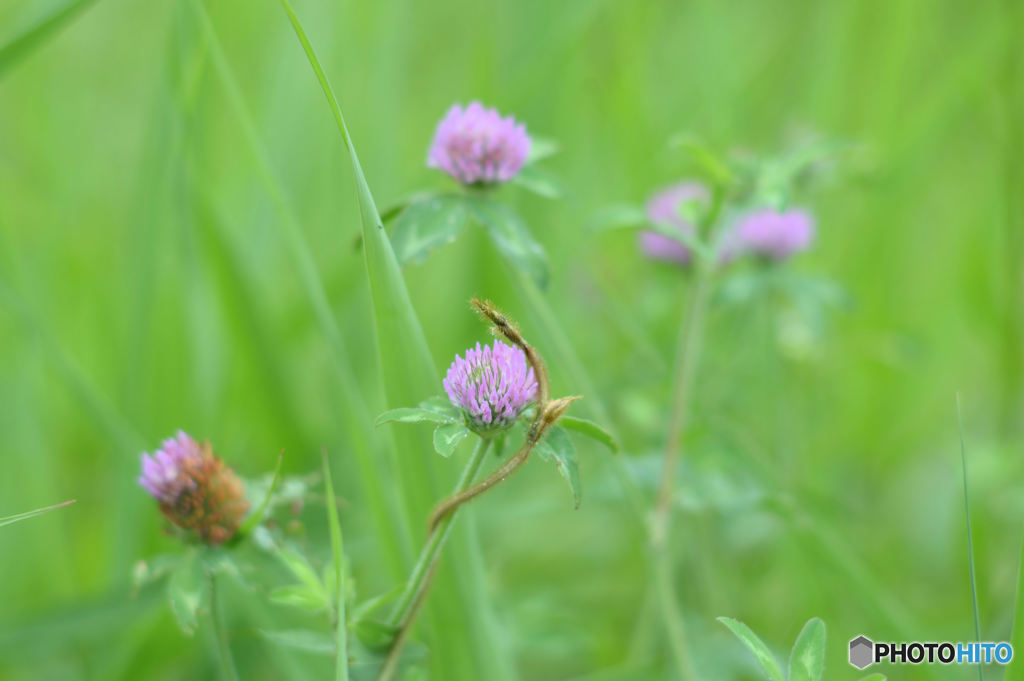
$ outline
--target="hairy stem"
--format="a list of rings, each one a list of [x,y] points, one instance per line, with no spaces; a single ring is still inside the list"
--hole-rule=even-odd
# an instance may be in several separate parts
[[[389,651],[387,659],[377,681],[387,681],[393,677],[404,643],[429,590],[441,552],[453,525],[455,513],[451,512],[432,528],[403,592],[401,593],[389,620],[389,624],[398,627],[398,631]],[[480,438],[476,448],[460,477],[453,492],[456,496],[468,488],[479,471],[491,443],[489,438]]]

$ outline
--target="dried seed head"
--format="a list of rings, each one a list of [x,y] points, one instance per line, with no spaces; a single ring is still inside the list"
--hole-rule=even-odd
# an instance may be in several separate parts
[[[249,506],[244,497],[244,487],[234,472],[213,453],[209,443],[199,443],[181,430],[174,437],[165,440],[161,449],[151,454],[142,454],[142,474],[138,481],[158,502],[161,510],[170,522],[183,529],[195,531],[205,543],[215,545],[222,544],[233,536],[247,513]]]

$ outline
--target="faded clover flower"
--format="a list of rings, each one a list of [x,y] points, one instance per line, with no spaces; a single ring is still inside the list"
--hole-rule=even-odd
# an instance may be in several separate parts
[[[215,545],[222,544],[234,535],[250,506],[244,497],[244,486],[234,472],[214,453],[208,442],[199,443],[180,429],[175,436],[164,441],[157,452],[142,455],[142,473],[137,482],[157,501],[163,514],[174,525],[187,530],[194,530],[205,543]]]
[[[496,109],[486,108],[479,102],[474,101],[464,108],[457,104],[452,107],[438,125],[428,155],[427,166],[442,170],[464,185],[502,183],[512,179],[524,165],[531,147],[531,141],[523,124],[518,124],[512,116],[502,118]]]
[[[450,367],[444,380],[443,385],[452,403],[463,410],[468,426],[477,433],[484,434],[504,429],[511,425],[529,404],[537,400],[537,380],[522,350],[495,339],[493,345],[483,346],[479,343],[466,351],[465,357],[457,356]]]
[[[692,200],[705,202],[710,198],[707,189],[701,184],[694,182],[683,182],[672,186],[652,196],[646,205],[647,215],[650,221],[676,228],[685,235],[694,235],[697,228],[681,215],[682,203]],[[692,261],[692,254],[687,246],[663,234],[651,230],[641,231],[639,238],[640,246],[645,255],[653,259],[688,264]]]
[[[796,209],[780,212],[770,209],[762,209],[748,213],[739,219],[730,237],[730,245],[741,254],[747,253],[775,260],[781,260],[807,249],[814,237],[814,222],[812,216],[804,210]]]

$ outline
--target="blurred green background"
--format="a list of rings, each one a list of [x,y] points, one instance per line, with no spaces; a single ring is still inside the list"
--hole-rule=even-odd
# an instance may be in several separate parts
[[[968,641],[973,635],[955,397],[963,398],[983,639],[1004,641],[1010,633],[1024,505],[1024,228],[1022,10],[1019,2],[604,2],[597,0],[494,2],[297,2],[296,6],[337,90],[371,187],[382,208],[413,190],[449,185],[423,162],[435,123],[452,103],[479,99],[523,120],[531,133],[556,140],[562,151],[544,164],[567,188],[564,199],[547,201],[512,187],[502,190],[549,252],[554,276],[546,296],[599,394],[578,404],[585,416],[602,400],[645,494],[654,483],[685,281],[679,271],[642,260],[630,233],[591,234],[587,220],[608,202],[635,202],[688,173],[687,159],[667,141],[681,130],[699,134],[718,148],[774,153],[804,130],[859,145],[832,182],[803,202],[818,216],[819,240],[792,268],[842,289],[838,304],[809,308],[763,299],[714,307],[683,473],[677,582],[702,679],[760,679],[752,659],[715,616],[743,619],[782,656],[808,617],[819,616],[828,624],[828,679],[860,678],[845,660],[849,638]],[[134,561],[174,549],[155,506],[137,486],[138,456],[180,427],[206,439],[244,476],[259,476],[285,451],[287,473],[314,470],[323,446],[331,453],[355,578],[368,595],[389,588],[350,452],[357,413],[345,413],[323,336],[289,257],[274,200],[187,0],[153,3],[100,0],[0,66],[0,516],[76,497],[71,508],[0,530],[0,679],[197,679],[217,676],[202,637],[184,638],[157,592],[130,593]],[[630,511],[605,450],[580,444],[584,502],[577,512],[554,470],[540,461],[470,508],[483,543],[485,589],[522,679],[670,679],[646,591],[643,520]],[[364,262],[349,161],[324,101],[278,2],[215,0],[209,8],[259,141],[313,252],[370,418],[385,406]],[[542,353],[553,343],[478,228],[405,274],[438,369],[487,332],[466,306],[471,294],[487,296],[513,314]],[[233,640],[243,679],[326,678],[323,661],[273,652],[253,631],[278,612],[237,589],[228,600]],[[0,45],[17,37],[67,2],[0,3]],[[971,678],[967,667],[893,670],[898,678]],[[580,391],[557,364],[551,375],[557,395]],[[322,526],[310,521],[310,542],[323,545]]]

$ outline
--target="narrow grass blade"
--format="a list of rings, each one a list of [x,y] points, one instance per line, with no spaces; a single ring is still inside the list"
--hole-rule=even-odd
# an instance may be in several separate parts
[[[259,507],[250,515],[239,529],[237,533],[238,537],[245,537],[262,521],[267,509],[270,504],[277,487],[280,481],[283,458],[283,451],[279,456],[273,475],[271,483]]]
[[[353,447],[363,484],[371,504],[379,538],[389,565],[397,578],[400,574],[401,557],[411,551],[409,523],[407,517],[392,518],[388,525],[383,523],[390,515],[380,490],[380,470],[369,445],[372,441],[371,420],[362,394],[347,360],[348,355],[337,323],[331,311],[324,286],[315,267],[311,252],[280,182],[273,170],[235,76],[229,65],[209,14],[202,0],[191,0],[190,4],[209,46],[211,60],[219,76],[251,153],[256,161],[260,178],[279,217],[282,234],[305,293],[314,311],[318,324],[330,347],[333,367],[344,402],[340,409],[353,442]]]
[[[336,681],[349,681],[347,635],[346,602],[347,591],[344,581],[345,573],[343,540],[328,457],[325,451],[323,457],[323,470],[325,482],[325,491],[331,544],[335,574],[335,582],[338,586],[337,591],[335,652],[336,656]]]
[[[69,22],[79,13],[97,0],[70,0],[45,16],[0,47],[0,79],[21,60],[56,34],[60,28]]]
[[[322,89],[350,157],[362,222],[362,242],[372,300],[379,356],[386,399],[390,407],[410,406],[437,392],[440,381],[421,326],[415,312],[398,262],[383,225],[354,146],[338,101],[302,25],[288,0],[280,1]],[[469,559],[473,549],[469,542],[455,540],[449,570],[442,570],[427,614],[433,622],[434,645],[431,654],[431,662],[436,674],[448,678],[515,678],[511,666],[498,642],[499,636],[489,625],[488,603],[479,569]],[[422,453],[430,446],[417,434],[403,428],[392,434],[398,450],[405,455],[395,466],[401,492],[400,500],[409,524],[422,523],[438,495],[439,487],[435,479],[436,463]],[[473,658],[455,652],[454,648],[468,647],[476,653]],[[438,620],[447,622],[444,628],[437,625]],[[416,539],[423,541],[422,530]]]
[[[970,581],[975,633],[975,640],[981,643],[980,620],[976,581],[976,574],[971,521],[969,505],[968,480],[966,457],[966,452],[963,435],[962,417],[959,393],[956,398],[963,478],[963,487],[968,556]],[[977,666],[979,681],[984,681],[983,665],[979,663]]]
[[[5,517],[0,518],[0,527],[1,527],[44,514],[49,512],[75,503],[74,499],[61,503]]]

